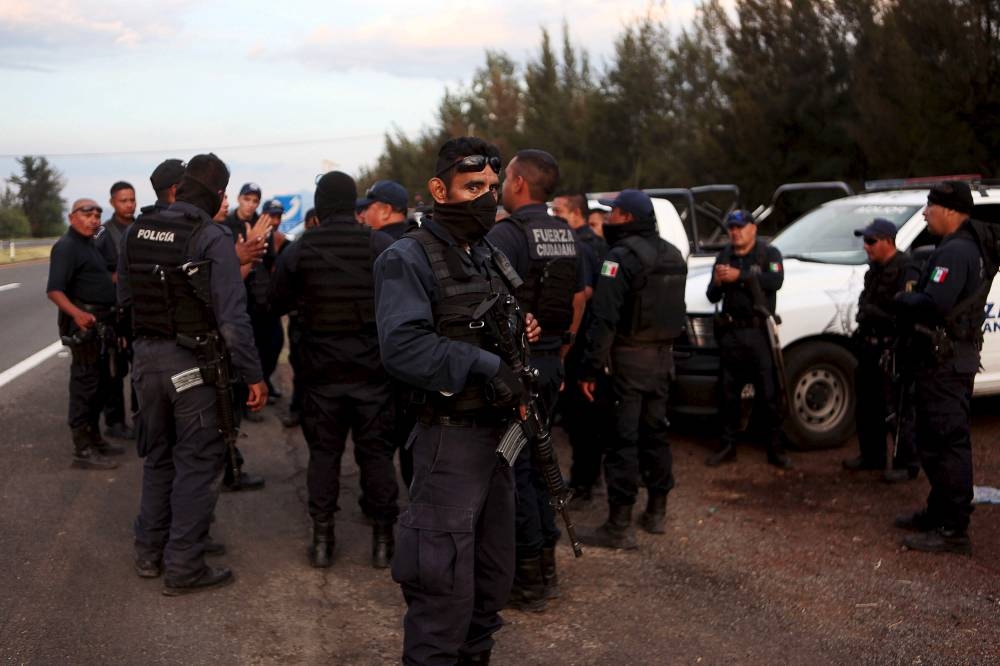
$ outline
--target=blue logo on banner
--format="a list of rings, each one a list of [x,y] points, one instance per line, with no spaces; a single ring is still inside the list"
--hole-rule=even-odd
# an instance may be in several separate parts
[[[276,195],[273,198],[279,201],[285,209],[279,229],[285,231],[301,222],[304,214],[302,196],[295,193],[295,195]]]

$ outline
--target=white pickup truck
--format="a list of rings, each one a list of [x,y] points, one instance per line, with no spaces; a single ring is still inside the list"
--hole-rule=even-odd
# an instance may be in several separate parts
[[[772,239],[784,256],[785,281],[777,300],[777,311],[781,318],[780,337],[784,352],[790,408],[785,430],[791,441],[801,448],[821,448],[841,445],[853,434],[855,397],[853,382],[854,357],[849,350],[849,337],[854,328],[857,304],[867,266],[861,240],[852,231],[865,227],[875,217],[888,218],[898,226],[897,246],[902,250],[930,245],[936,241],[927,231],[923,215],[928,189],[898,189],[862,194],[829,201],[800,218]],[[711,326],[715,308],[705,297],[713,261],[706,257],[690,257],[686,299],[689,321],[687,335],[676,343],[677,377],[671,399],[674,409],[682,413],[708,415],[716,412],[719,357]],[[987,304],[982,357],[983,370],[976,378],[975,395],[1000,393],[1000,278],[993,284]],[[974,218],[1000,224],[1000,189],[976,186],[973,192],[976,208]],[[669,216],[660,223],[663,237],[665,222],[673,223]]]

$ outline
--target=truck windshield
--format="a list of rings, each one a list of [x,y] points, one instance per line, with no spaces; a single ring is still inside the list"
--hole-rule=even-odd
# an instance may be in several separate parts
[[[913,205],[858,203],[832,203],[816,209],[802,217],[774,238],[772,243],[779,248],[785,258],[824,263],[845,264],[863,264],[867,261],[862,238],[854,236],[854,230],[864,228],[876,217],[886,218],[894,223],[898,228],[912,217],[921,207]]]

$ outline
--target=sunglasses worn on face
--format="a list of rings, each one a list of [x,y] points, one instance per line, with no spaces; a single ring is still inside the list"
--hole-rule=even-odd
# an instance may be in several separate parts
[[[81,212],[88,215],[96,212],[99,216],[104,210],[99,206],[81,206],[71,211],[70,215],[72,215],[78,212]]]
[[[867,245],[872,245],[876,244],[879,240],[882,240],[880,238],[872,237],[864,237],[863,242]]]
[[[451,164],[436,173],[434,177],[439,177],[454,167],[458,173],[471,173],[483,171],[488,164],[495,173],[499,174],[502,164],[501,158],[496,156],[474,155],[470,155]]]

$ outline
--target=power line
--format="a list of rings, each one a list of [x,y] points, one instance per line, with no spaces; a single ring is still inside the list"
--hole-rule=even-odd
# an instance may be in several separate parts
[[[363,139],[380,138],[385,135],[380,133],[328,138],[312,139],[266,143],[219,146],[208,148],[202,146],[194,148],[180,148],[116,151],[67,153],[45,153],[44,157],[50,158],[109,157],[120,156],[153,154],[160,155],[184,155],[209,150],[219,152],[233,150],[259,149],[303,145],[315,144],[336,143]],[[0,158],[18,158],[27,153],[11,153],[9,154],[0,154]]]

